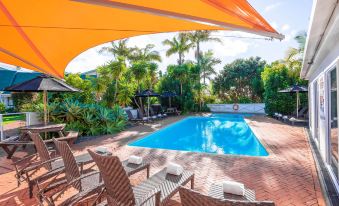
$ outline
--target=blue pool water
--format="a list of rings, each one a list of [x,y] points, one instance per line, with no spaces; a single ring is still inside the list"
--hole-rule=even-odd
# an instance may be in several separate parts
[[[214,114],[209,117],[189,117],[182,120],[129,144],[131,146],[164,149],[197,152],[221,154],[247,155],[250,156],[267,156],[268,154],[266,150],[256,137],[245,121],[243,115],[231,114]]]

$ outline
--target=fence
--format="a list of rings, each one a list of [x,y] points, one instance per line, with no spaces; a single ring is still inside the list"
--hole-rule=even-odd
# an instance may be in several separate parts
[[[32,125],[41,123],[40,122],[38,116],[38,114],[33,112],[26,112],[22,113],[12,113],[0,114],[0,140],[2,141],[12,136],[17,136],[20,132],[20,127]]]
[[[238,107],[233,104],[207,104],[207,105],[211,111],[211,112],[220,113],[248,113],[261,114],[265,114],[265,104],[263,103],[254,103],[252,104],[238,104],[237,103]]]

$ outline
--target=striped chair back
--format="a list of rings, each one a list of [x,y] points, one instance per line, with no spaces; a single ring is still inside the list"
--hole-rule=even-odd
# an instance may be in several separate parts
[[[81,176],[78,165],[76,162],[75,158],[67,142],[63,141],[59,141],[54,138],[53,137],[53,141],[62,158],[64,162],[65,170],[65,175],[68,182],[72,181],[72,180],[80,177]],[[81,181],[78,181],[71,185],[80,191],[82,190],[81,183]]]
[[[47,147],[45,143],[42,139],[39,133],[35,133],[29,132],[28,133],[30,137],[33,141],[38,154],[41,162],[47,161],[51,159],[51,157]],[[51,163],[47,163],[49,164],[44,164],[44,166],[47,170],[51,170],[52,168]]]
[[[180,186],[179,190],[181,202],[182,206],[197,206],[195,205],[204,206],[275,206],[274,202],[268,201],[254,201],[254,202],[238,200],[224,199],[220,199],[214,198],[186,188]]]
[[[103,156],[96,153],[88,149],[89,154],[90,154],[97,165],[104,182],[106,190],[107,196],[108,205],[119,205],[130,206],[135,205],[135,199],[132,187],[126,171],[125,171],[121,162],[117,156]]]

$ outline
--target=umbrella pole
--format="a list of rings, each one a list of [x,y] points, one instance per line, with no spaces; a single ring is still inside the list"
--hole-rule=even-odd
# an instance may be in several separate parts
[[[171,97],[169,97],[169,108],[171,108]]]
[[[150,104],[149,95],[148,97],[148,119],[149,117],[149,112]]]
[[[44,110],[44,123],[46,126],[47,122],[47,92],[45,89],[43,92],[43,96]]]

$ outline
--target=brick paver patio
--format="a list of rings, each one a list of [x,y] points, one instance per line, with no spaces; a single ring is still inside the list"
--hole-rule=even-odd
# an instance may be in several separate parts
[[[94,148],[100,145],[105,145],[111,148],[122,159],[127,159],[131,154],[142,156],[151,162],[151,174],[153,174],[166,166],[167,163],[172,161],[180,164],[189,170],[194,171],[195,175],[195,189],[206,194],[212,183],[224,180],[235,180],[243,183],[250,189],[255,190],[257,200],[272,200],[278,205],[325,205],[323,196],[320,187],[314,162],[304,128],[300,127],[295,127],[284,124],[271,118],[256,116],[248,120],[249,124],[256,135],[264,145],[270,154],[268,157],[256,157],[221,155],[216,155],[165,150],[130,147],[125,145],[129,142],[156,130],[183,117],[171,117],[151,125],[143,125],[132,127],[125,131],[113,136],[106,136],[78,144],[73,147],[76,153],[83,153],[88,148]],[[0,159],[0,205],[36,205],[35,199],[28,199],[27,184],[23,183],[20,187],[16,186],[13,169],[11,166],[11,161],[2,156]],[[132,183],[135,184],[145,179],[145,174],[138,174],[131,177]],[[180,199],[177,194],[170,203],[172,205],[180,205]],[[24,152],[19,152],[14,155],[18,157],[26,154]]]

